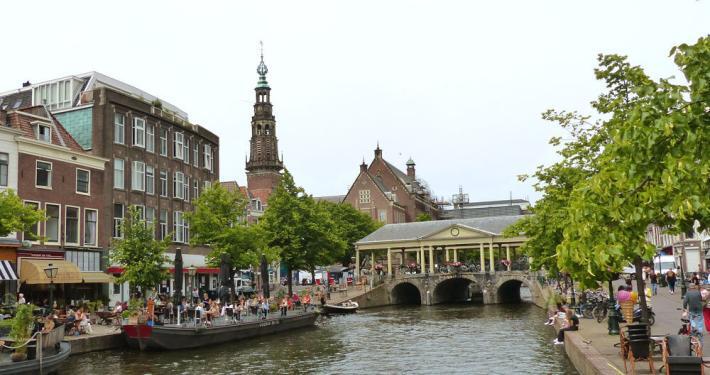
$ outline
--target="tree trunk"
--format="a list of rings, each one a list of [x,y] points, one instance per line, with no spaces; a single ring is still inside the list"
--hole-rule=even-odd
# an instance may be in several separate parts
[[[292,295],[292,268],[290,264],[288,264],[287,267],[287,284],[288,296],[291,297]]]
[[[641,317],[641,323],[648,323],[650,314],[646,302],[645,289],[645,285],[642,274],[643,274],[642,267],[643,262],[640,256],[636,256],[634,260],[635,273],[636,279],[638,299],[638,302],[642,312]],[[632,322],[626,322],[630,324]]]
[[[313,268],[311,268],[312,284],[315,284],[315,269]]]

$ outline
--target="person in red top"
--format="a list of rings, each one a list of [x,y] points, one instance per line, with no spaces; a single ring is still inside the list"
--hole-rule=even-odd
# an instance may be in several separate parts
[[[303,299],[303,301],[304,311],[308,312],[308,308],[311,302],[311,299],[310,294],[306,294]]]
[[[292,303],[294,307],[296,307],[300,306],[301,302],[298,294],[296,293],[295,292],[292,296]]]

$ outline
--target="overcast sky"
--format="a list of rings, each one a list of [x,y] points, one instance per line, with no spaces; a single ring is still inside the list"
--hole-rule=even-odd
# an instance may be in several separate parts
[[[405,170],[404,162],[411,156],[417,164],[417,175],[427,181],[436,195],[450,197],[461,184],[472,200],[507,199],[511,191],[514,197],[538,199],[530,184],[518,182],[516,176],[556,159],[547,141],[560,130],[540,120],[540,113],[549,108],[589,111],[589,103],[603,88],[592,76],[598,52],[627,54],[634,64],[642,65],[654,78],[678,74],[667,54],[673,45],[696,40],[710,31],[710,1],[679,0],[659,1],[403,1],[164,2],[152,1],[130,2],[14,1],[3,5],[4,55],[1,63],[0,92],[16,88],[24,81],[36,82],[95,70],[138,87],[187,111],[191,121],[201,124],[220,136],[221,179],[245,183],[244,158],[248,150],[259,41],[263,40],[281,153],[297,182],[314,195],[344,194],[358,173],[363,156],[369,164],[378,140],[386,159]]]

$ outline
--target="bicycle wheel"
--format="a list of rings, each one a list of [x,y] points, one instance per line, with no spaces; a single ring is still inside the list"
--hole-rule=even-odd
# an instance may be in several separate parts
[[[589,305],[585,305],[582,309],[582,313],[583,317],[587,319],[591,319],[594,318],[593,312],[594,308],[593,307]]]
[[[602,305],[597,305],[593,310],[593,316],[596,318],[597,322],[601,323],[606,317],[607,313],[607,309],[606,306]]]

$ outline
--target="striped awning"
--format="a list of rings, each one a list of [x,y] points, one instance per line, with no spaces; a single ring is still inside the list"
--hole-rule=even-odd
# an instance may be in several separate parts
[[[12,265],[9,261],[5,260],[1,261],[0,262],[0,280],[17,280],[18,278],[14,269]]]

